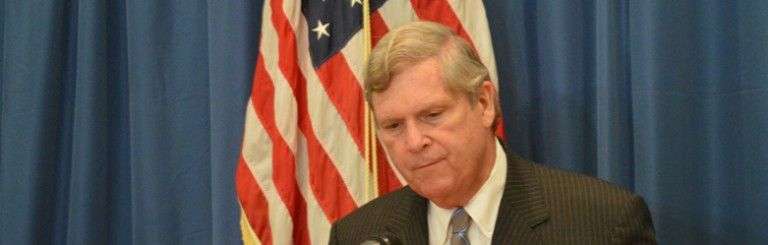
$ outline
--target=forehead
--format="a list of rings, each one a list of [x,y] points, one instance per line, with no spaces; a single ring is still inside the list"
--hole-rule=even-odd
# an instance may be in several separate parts
[[[397,116],[401,114],[427,109],[432,106],[436,106],[454,100],[455,96],[451,93],[442,79],[438,62],[434,59],[428,59],[413,66],[393,76],[387,89],[377,93],[372,94],[371,100],[375,115],[378,119],[384,116]]]

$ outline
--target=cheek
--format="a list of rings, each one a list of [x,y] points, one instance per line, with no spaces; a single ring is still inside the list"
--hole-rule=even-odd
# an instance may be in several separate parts
[[[406,157],[405,153],[405,149],[400,146],[395,139],[380,137],[379,142],[384,150],[384,151],[390,158],[393,162],[393,165],[402,173],[406,169],[403,164],[405,156]]]
[[[396,141],[394,137],[390,136],[387,136],[379,134],[377,140],[378,138],[378,143],[384,148],[385,152],[386,152],[391,155],[394,153],[396,145]]]

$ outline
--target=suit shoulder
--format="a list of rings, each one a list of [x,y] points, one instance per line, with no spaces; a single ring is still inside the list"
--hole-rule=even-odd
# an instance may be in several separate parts
[[[537,179],[542,187],[545,195],[568,198],[574,201],[595,202],[625,202],[638,197],[634,193],[620,186],[594,177],[578,173],[567,171],[532,163],[535,174],[536,173]]]
[[[380,234],[391,220],[388,214],[393,210],[397,208],[402,199],[414,194],[408,186],[374,199],[355,210],[344,217],[333,223],[331,230],[331,244],[356,244],[374,234]]]
[[[360,222],[371,222],[371,216],[380,216],[384,210],[391,208],[396,205],[395,203],[403,196],[407,195],[409,191],[409,187],[404,187],[389,193],[383,196],[381,196],[372,200],[335,222],[335,225],[342,225],[346,223],[354,224]]]
[[[641,197],[622,187],[593,177],[534,164],[534,169],[544,197],[546,205],[550,211],[551,217],[550,228],[569,235],[564,237],[579,237],[574,234],[592,234],[598,240],[611,241],[618,244],[655,244],[655,236],[651,216],[647,206]]]

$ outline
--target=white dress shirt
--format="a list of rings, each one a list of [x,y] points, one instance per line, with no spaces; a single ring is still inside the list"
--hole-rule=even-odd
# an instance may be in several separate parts
[[[506,155],[499,141],[496,142],[496,157],[494,165],[488,178],[478,191],[467,204],[464,208],[467,213],[471,218],[472,222],[467,233],[470,243],[476,245],[487,244],[491,244],[492,237],[504,187],[507,169],[507,160]],[[442,245],[450,243],[450,235],[449,228],[450,218],[453,212],[457,208],[447,209],[441,208],[430,201],[428,211],[429,243],[433,245]]]

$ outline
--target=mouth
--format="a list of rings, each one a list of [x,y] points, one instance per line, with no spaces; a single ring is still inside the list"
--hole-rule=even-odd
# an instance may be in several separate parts
[[[443,160],[445,158],[439,158],[433,161],[429,162],[428,162],[424,164],[417,165],[414,169],[414,170],[418,170],[429,167],[430,166],[434,165]]]

